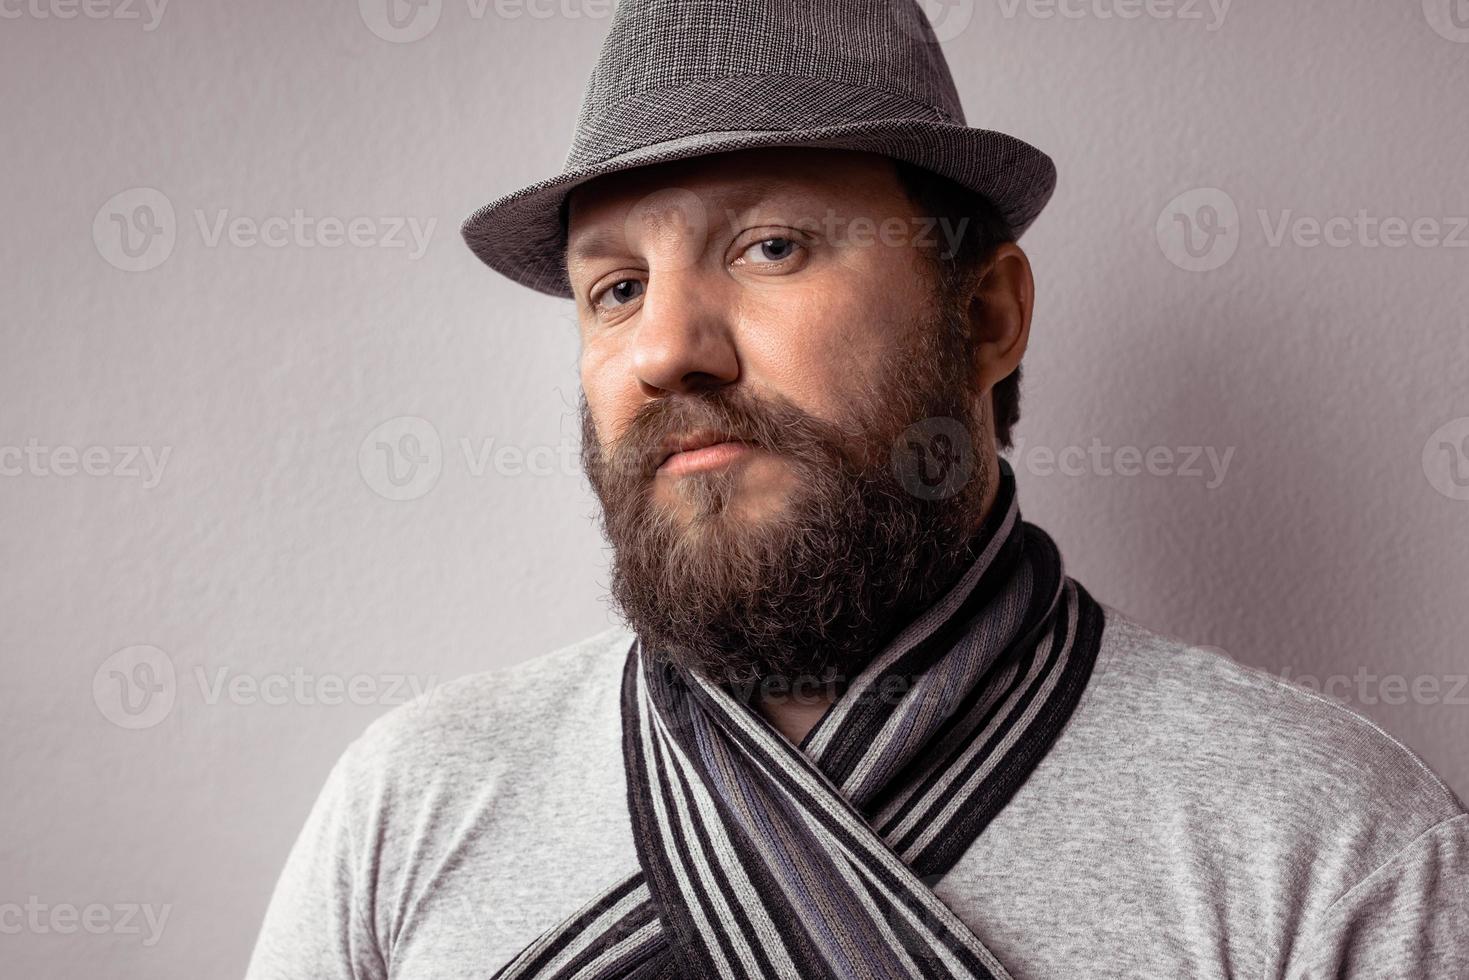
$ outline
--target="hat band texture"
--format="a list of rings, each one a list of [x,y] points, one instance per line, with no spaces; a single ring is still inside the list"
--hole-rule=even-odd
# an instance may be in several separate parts
[[[648,145],[711,132],[756,131],[795,131],[882,120],[922,121],[964,125],[963,116],[899,93],[816,78],[788,75],[753,75],[720,78],[652,90],[583,113],[567,161],[567,169],[595,165]]]

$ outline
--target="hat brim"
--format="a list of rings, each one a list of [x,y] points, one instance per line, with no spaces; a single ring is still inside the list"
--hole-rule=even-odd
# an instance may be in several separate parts
[[[1056,185],[1056,167],[1045,153],[1019,139],[1000,132],[925,120],[875,120],[814,129],[702,133],[641,147],[597,163],[571,169],[496,200],[475,211],[464,222],[460,231],[471,250],[488,266],[515,281],[547,295],[573,298],[565,266],[566,243],[562,207],[571,190],[600,176],[654,164],[743,149],[777,147],[801,147],[857,150],[881,154],[929,169],[987,197],[997,207],[1017,239],[1043,210]]]

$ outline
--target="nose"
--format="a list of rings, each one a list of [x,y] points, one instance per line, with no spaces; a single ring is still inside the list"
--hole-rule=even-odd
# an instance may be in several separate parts
[[[632,366],[645,397],[696,393],[734,382],[739,376],[740,366],[732,330],[732,320],[718,289],[703,281],[698,268],[654,270],[647,283],[633,341]]]

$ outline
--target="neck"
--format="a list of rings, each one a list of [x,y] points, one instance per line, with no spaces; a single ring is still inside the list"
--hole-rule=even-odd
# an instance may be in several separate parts
[[[775,694],[762,694],[754,704],[756,711],[793,745],[799,745],[836,699],[838,692],[832,684],[822,687]],[[976,534],[994,506],[999,475],[998,456],[988,453],[982,464],[988,469],[987,489],[980,516],[972,529]],[[897,630],[891,630],[890,635],[896,635]]]
[[[799,745],[835,700],[836,692],[829,689],[821,689],[810,693],[762,696],[755,705],[756,711],[793,745]]]

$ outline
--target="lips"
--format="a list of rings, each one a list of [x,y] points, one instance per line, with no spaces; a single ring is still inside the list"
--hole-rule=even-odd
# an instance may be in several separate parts
[[[690,433],[666,438],[661,444],[657,462],[660,469],[670,459],[678,454],[692,452],[725,443],[734,443],[745,444],[744,441],[728,433],[716,430],[704,429]]]

